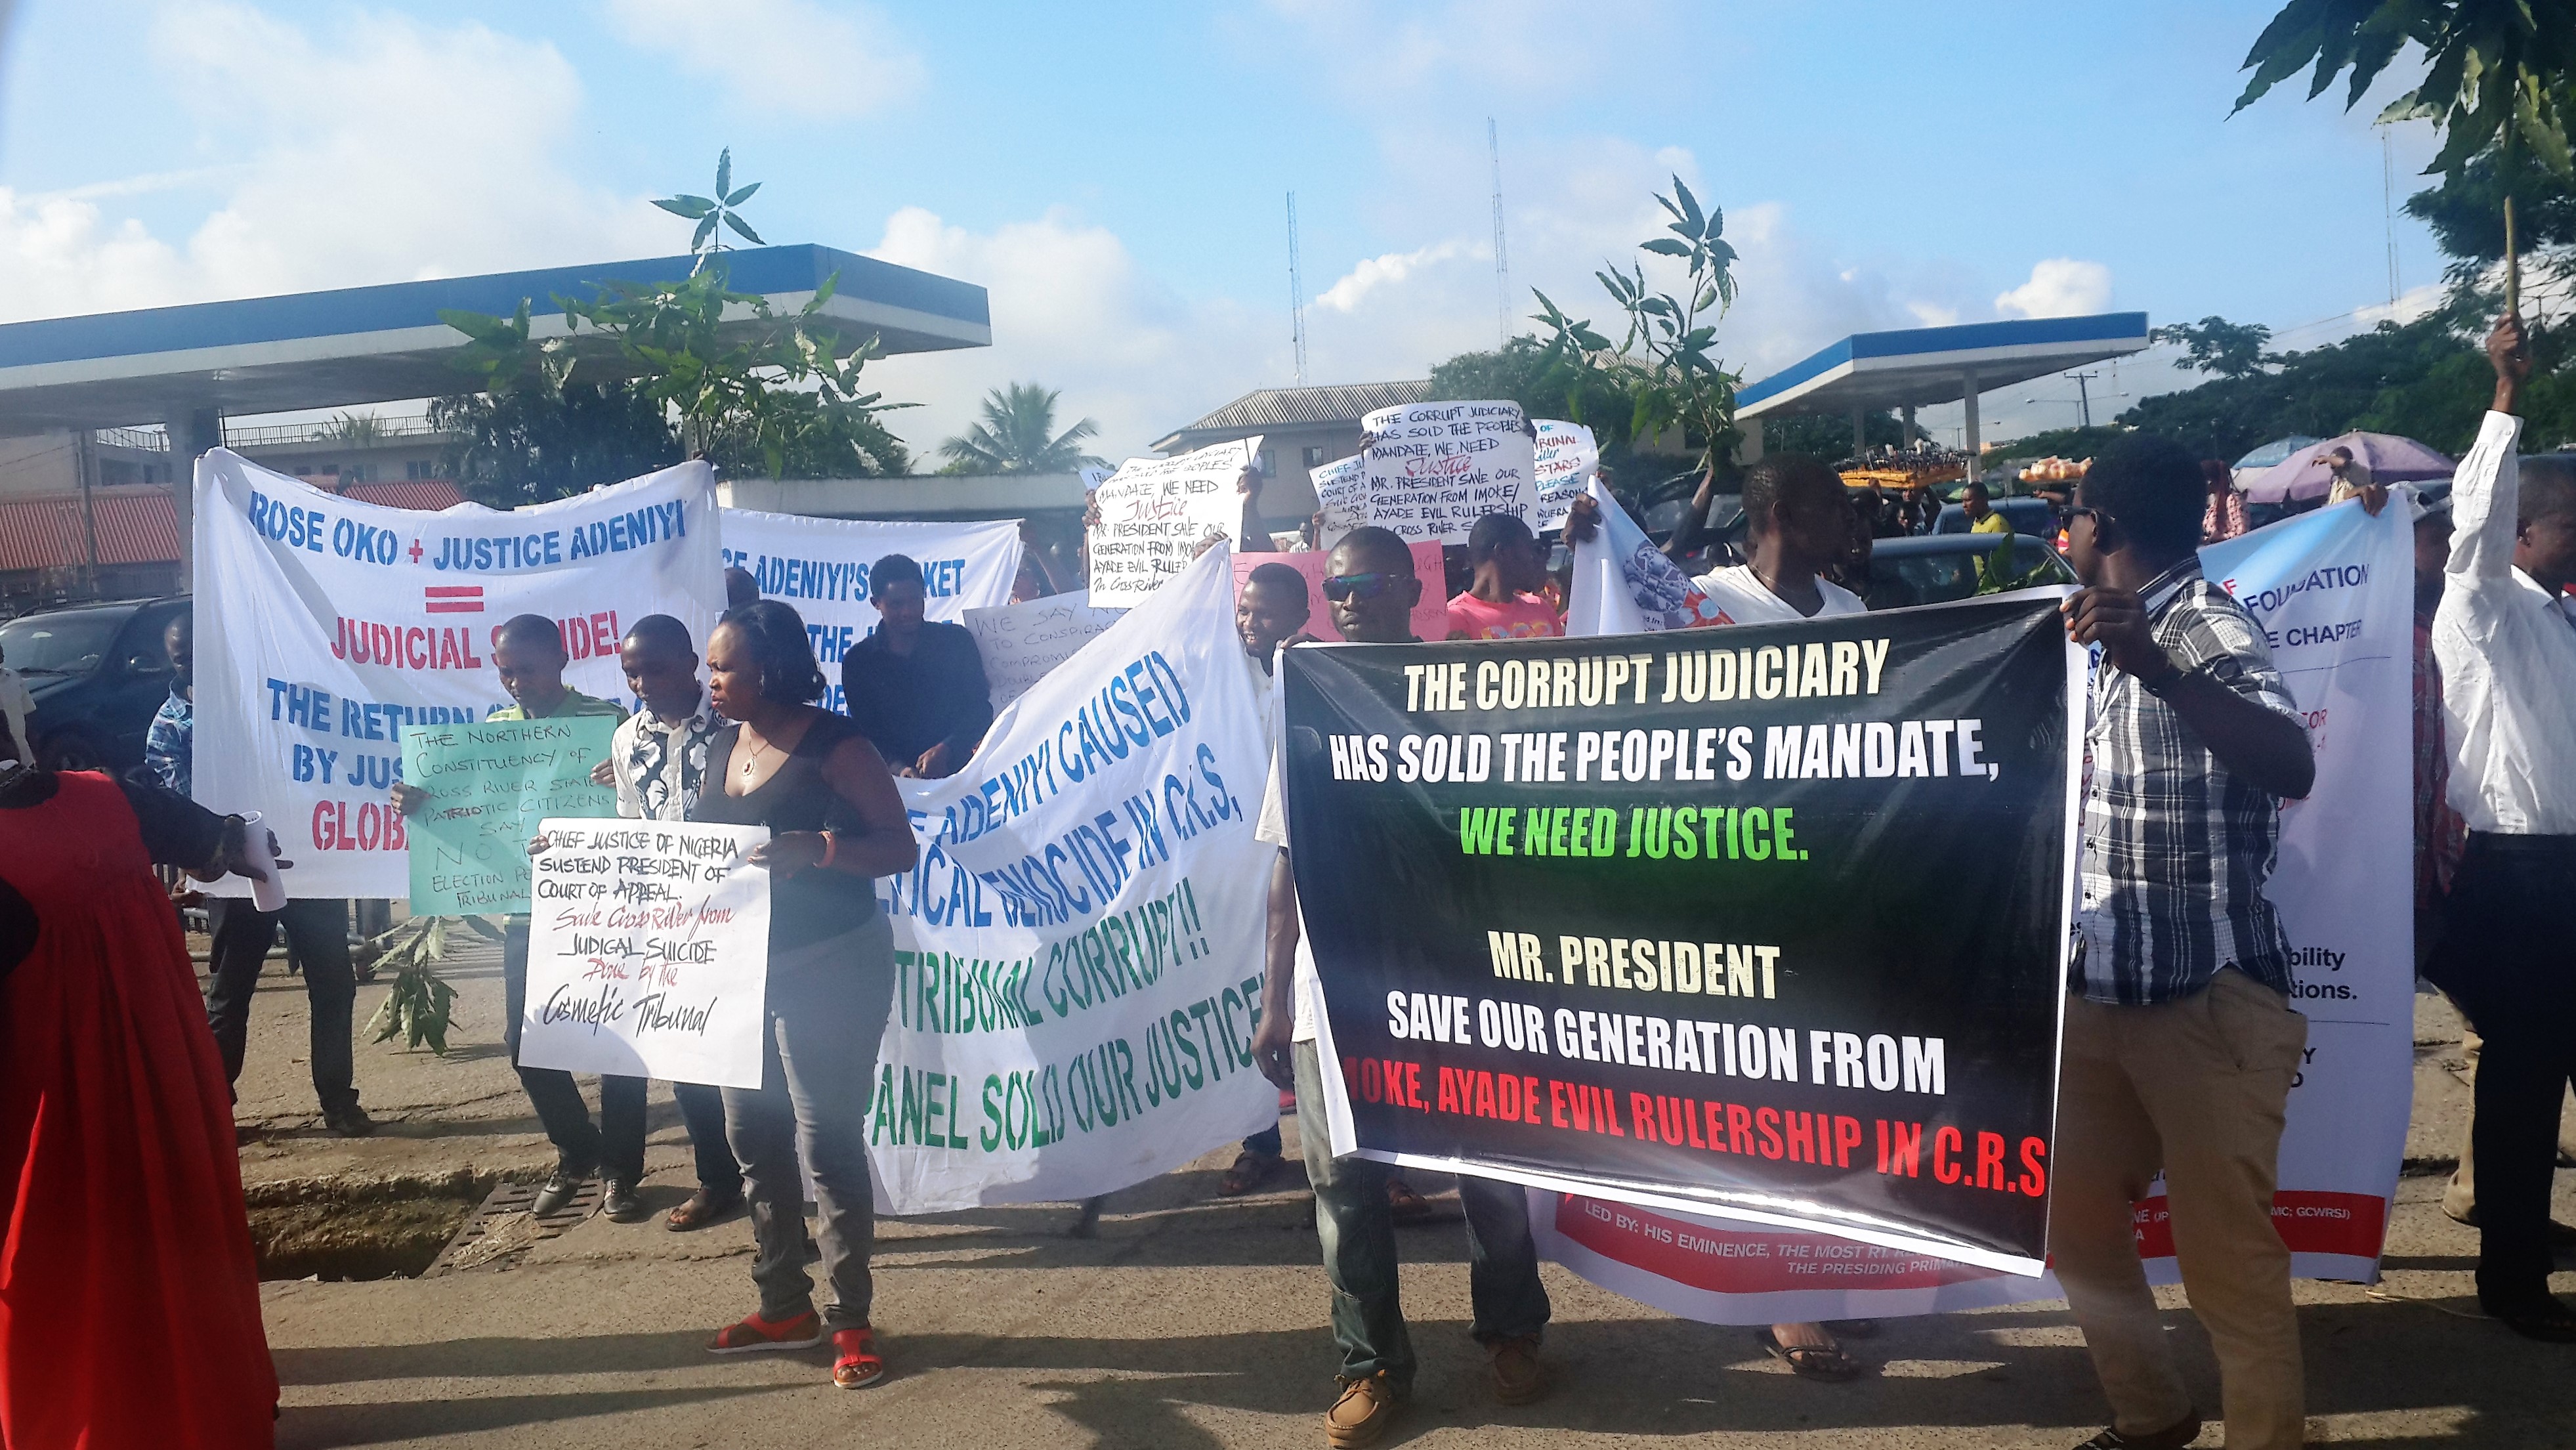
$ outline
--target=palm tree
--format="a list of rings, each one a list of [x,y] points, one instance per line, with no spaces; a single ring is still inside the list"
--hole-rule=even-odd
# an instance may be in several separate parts
[[[963,435],[946,440],[939,450],[949,461],[946,471],[964,474],[1024,475],[1070,473],[1086,466],[1103,465],[1106,461],[1080,451],[1079,444],[1097,434],[1097,425],[1086,417],[1057,434],[1053,431],[1058,392],[1038,385],[1015,383],[988,393],[981,406],[982,421],[969,427]]]

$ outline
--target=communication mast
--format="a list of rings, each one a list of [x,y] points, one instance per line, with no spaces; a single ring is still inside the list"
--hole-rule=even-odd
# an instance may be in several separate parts
[[[1497,131],[1493,117],[1488,117],[1489,152],[1492,168],[1492,203],[1493,249],[1497,289],[1498,348],[1507,344],[1510,336],[1510,297],[1502,188]]]
[[[1295,194],[1292,190],[1286,196],[1288,251],[1288,276],[1291,298],[1295,383],[1301,388],[1307,385],[1307,348],[1304,301],[1299,256],[1297,219]]]

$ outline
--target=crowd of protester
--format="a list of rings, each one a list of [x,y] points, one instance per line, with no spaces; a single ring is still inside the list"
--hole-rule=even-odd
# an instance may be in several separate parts
[[[2054,514],[2078,588],[2062,607],[2068,637],[2093,653],[2076,948],[2068,977],[2050,1249],[2112,1414],[2094,1450],[2186,1446],[2202,1429],[2136,1255],[2131,1205],[2162,1174],[2185,1288],[2216,1349],[2230,1447],[2300,1445],[2305,1381],[2288,1254],[2271,1221],[2276,1159],[2307,1022],[2289,1003],[2288,941],[2263,886],[2274,865],[2281,807],[2314,781],[2310,737],[2253,618],[2199,569],[2198,548],[2249,526],[2226,470],[2150,437],[2108,448]],[[259,873],[242,821],[193,806],[190,642],[183,622],[166,641],[179,681],[153,730],[148,772],[128,781],[24,766],[17,717],[0,752],[0,1182],[13,1204],[0,1265],[0,1427],[9,1443],[144,1443],[132,1427],[174,1412],[205,1426],[266,1426],[277,1390],[262,1344],[227,1089],[240,1072],[249,988],[279,928],[300,945],[311,1015],[313,1084],[330,1127],[367,1132],[350,1069],[351,977],[341,903],[222,904],[203,999],[154,862],[209,877]],[[894,554],[869,571],[880,627],[840,662],[845,714],[821,708],[828,684],[796,611],[729,575],[729,612],[702,643],[668,615],[635,620],[619,647],[636,714],[568,687],[562,635],[537,615],[502,624],[491,657],[513,704],[494,718],[618,717],[611,755],[597,770],[624,817],[763,825],[774,886],[761,1086],[675,1090],[695,1157],[696,1191],[664,1221],[685,1232],[749,1213],[757,1308],[708,1342],[718,1355],[831,1345],[831,1382],[857,1389],[887,1372],[872,1322],[866,1108],[894,982],[891,933],[870,881],[912,868],[918,852],[895,778],[949,776],[967,763],[993,717],[982,662],[967,630],[925,619],[920,566]],[[2476,1036],[2475,1121],[2444,1209],[2480,1230],[2479,1303],[2518,1334],[2576,1343],[2576,1317],[2547,1288],[2562,1229],[2548,1214],[2560,1103],[2576,1059],[2576,785],[2576,458],[2517,456],[2524,339],[2511,317],[2488,340],[2498,386],[2481,435],[2442,505],[2400,491],[2416,537],[2414,884],[2420,970],[2456,998]],[[1256,836],[1274,846],[1256,1061],[1296,1118],[1338,1355],[1326,1441],[1347,1448],[1379,1439],[1413,1391],[1419,1363],[1401,1304],[1397,1224],[1424,1200],[1385,1164],[1330,1154],[1315,1036],[1321,998],[1290,869],[1275,668],[1322,609],[1345,641],[1408,642],[1426,581],[1401,538],[1364,526],[1333,542],[1319,589],[1279,562],[1251,570],[1233,619],[1260,677],[1273,764]],[[1706,538],[1713,469],[1667,541],[1726,626],[1859,613],[1872,539],[1930,531],[1941,507],[1925,488],[1852,490],[1818,459],[1779,454],[1744,471],[1742,537]],[[1543,1343],[1551,1311],[1520,1186],[1462,1176],[1473,1321],[1497,1401],[1517,1405],[1552,1388]],[[559,1213],[596,1177],[607,1219],[641,1218],[646,1082],[604,1076],[593,1111],[569,1073],[521,1065],[518,1078],[558,1157],[534,1211]],[[1563,581],[1548,572],[1552,544],[1515,517],[1487,517],[1457,553],[1449,639],[1498,642],[1564,633]],[[1846,1380],[1863,1368],[1841,1342],[1873,1326],[1776,1323],[1759,1339],[1800,1376]],[[1278,1126],[1247,1138],[1216,1192],[1250,1194],[1288,1172]],[[515,1060],[530,938],[524,913],[504,923],[505,1045]],[[1970,532],[2012,532],[1975,481],[1959,497]],[[1244,551],[1271,551],[1255,474],[1244,483]],[[154,1394],[138,1397],[91,1367],[140,1360],[155,1366]],[[2391,491],[2343,471],[2335,486],[2376,515]],[[1563,530],[1579,546],[1602,522],[1585,499]],[[431,794],[397,783],[396,808],[417,812]],[[820,1208],[809,1244],[802,1174]],[[1052,587],[1043,564],[1015,593]]]

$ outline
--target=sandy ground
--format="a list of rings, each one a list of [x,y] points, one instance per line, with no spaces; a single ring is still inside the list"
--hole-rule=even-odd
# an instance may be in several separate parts
[[[1211,1199],[1223,1153],[1112,1197],[1094,1239],[1067,1237],[1071,1207],[1047,1206],[884,1224],[879,1234],[876,1316],[894,1375],[860,1395],[830,1389],[820,1354],[711,1359],[700,1348],[711,1329],[752,1309],[747,1226],[739,1220],[691,1235],[595,1219],[541,1245],[513,1269],[361,1283],[277,1282],[264,1287],[269,1330],[285,1389],[281,1446],[441,1443],[545,1447],[853,1443],[877,1446],[1313,1446],[1332,1387],[1327,1295],[1301,1181],[1244,1201]],[[2105,1408],[2061,1303],[1886,1323],[1879,1338],[1853,1345],[1875,1372],[1846,1386],[1798,1381],[1757,1351],[1748,1330],[1678,1322],[1549,1267],[1551,1396],[1515,1410],[1494,1403],[1468,1322],[1464,1233],[1448,1221],[1404,1230],[1406,1300],[1424,1365],[1416,1399],[1390,1442],[1430,1446],[1661,1443],[1871,1446],[2071,1446],[2101,1424]],[[2439,1001],[2419,998],[2417,1106],[2382,1285],[2300,1284],[2314,1443],[2396,1446],[2576,1446],[2576,1349],[2534,1345],[2477,1318],[2470,1282],[2476,1235],[2441,1216],[2437,1201],[2466,1116],[2456,1020]],[[308,1084],[301,985],[274,963],[259,996],[240,1108],[246,1177],[280,1192],[297,1179],[539,1173],[552,1157],[498,1048],[498,959],[481,952],[447,968],[461,994],[456,1047],[444,1060],[361,1042],[358,1081],[383,1133],[344,1141],[321,1131]],[[691,1188],[686,1142],[666,1090],[656,1088],[647,1198],[661,1209]],[[2176,1291],[2168,1291],[2171,1331],[2206,1411],[2218,1402],[2207,1342]],[[2560,1173],[2560,1217],[2576,1221],[2576,1172]],[[380,985],[360,988],[361,1024],[384,993]]]

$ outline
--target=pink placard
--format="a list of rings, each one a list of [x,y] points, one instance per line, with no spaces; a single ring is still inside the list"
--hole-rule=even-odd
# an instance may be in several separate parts
[[[1288,553],[1236,553],[1232,560],[1235,596],[1238,600],[1249,574],[1262,564],[1277,562],[1295,569],[1308,581],[1310,615],[1306,630],[1319,640],[1336,641],[1341,638],[1331,618],[1331,612],[1321,590],[1328,555],[1327,551]],[[1432,541],[1413,541],[1410,545],[1417,575],[1424,585],[1421,599],[1412,613],[1412,629],[1417,638],[1428,641],[1444,640],[1449,630],[1442,545]]]

